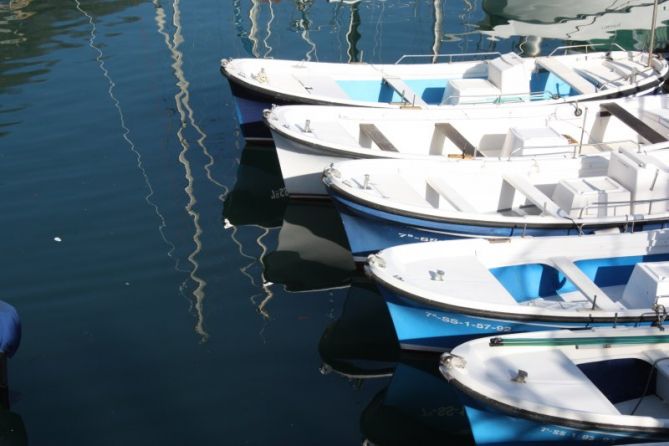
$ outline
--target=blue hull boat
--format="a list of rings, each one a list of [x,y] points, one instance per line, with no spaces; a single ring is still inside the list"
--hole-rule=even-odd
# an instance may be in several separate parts
[[[599,326],[609,327],[613,325],[614,321],[592,323],[585,318],[581,321],[569,322],[543,321],[527,321],[470,315],[455,311],[449,311],[436,307],[431,307],[417,303],[381,286],[381,292],[385,299],[394,324],[396,335],[401,348],[408,350],[439,351],[447,351],[466,341],[479,337],[508,333],[517,333],[550,330],[567,329],[581,329]],[[614,322],[618,325],[638,326],[654,324],[656,320],[654,315],[646,321]]]
[[[616,151],[576,158],[496,160],[445,160],[441,161],[370,159],[339,162],[324,171],[323,182],[340,215],[354,259],[360,263],[369,253],[400,244],[446,240],[468,237],[503,238],[517,236],[540,236],[581,235],[604,231],[627,232],[647,231],[666,227],[669,220],[669,151],[667,142],[633,150],[621,148]]]
[[[596,327],[662,325],[669,305],[664,298],[664,286],[669,292],[669,282],[663,278],[665,267],[669,272],[669,229],[644,233],[586,235],[578,237],[515,238],[506,240],[468,239],[394,246],[370,256],[365,270],[376,283],[385,299],[400,346],[405,349],[445,351],[473,338],[501,334],[563,329],[584,329]]]
[[[618,444],[622,444],[630,442],[655,441],[666,438],[665,436],[655,436],[651,434],[637,433],[622,433],[614,430],[577,428],[557,424],[543,423],[511,416],[483,405],[464,394],[460,396],[477,445],[519,445],[544,446],[560,444],[567,445]]]
[[[669,441],[669,406],[666,402],[668,336],[656,328],[619,328],[570,331],[564,330],[478,339],[461,345],[449,353],[442,355],[440,371],[458,391],[466,413],[477,445],[549,445],[618,444]]]

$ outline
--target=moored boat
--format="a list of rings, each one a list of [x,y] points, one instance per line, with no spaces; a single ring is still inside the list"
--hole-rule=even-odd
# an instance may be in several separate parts
[[[647,53],[622,51],[588,52],[591,45],[557,48],[549,56],[522,58],[514,53],[485,53],[442,55],[440,59],[448,62],[408,64],[402,62],[420,60],[419,56],[409,55],[400,59],[395,64],[333,63],[270,59],[222,59],[221,70],[229,82],[236,104],[238,118],[242,133],[247,140],[271,140],[269,131],[262,123],[262,112],[272,105],[303,104],[341,105],[391,108],[408,107],[431,108],[449,106],[472,106],[483,103],[499,103],[522,104],[541,101],[568,102],[610,98],[648,93],[655,90],[667,77],[668,65],[664,59],[653,57],[650,61]],[[575,50],[582,52],[572,54],[558,54],[562,51]]]
[[[443,107],[438,109],[395,109],[319,106],[282,106],[266,111],[265,117],[273,137],[287,193],[292,197],[312,199],[327,198],[321,178],[322,170],[332,163],[349,159],[379,158],[408,159],[484,158],[489,159],[520,157],[573,157],[608,150],[612,145],[627,142],[646,144],[658,143],[669,139],[669,95],[647,95],[614,100],[592,101],[575,104],[547,104],[522,107],[507,107],[503,105],[484,105],[474,108]]]
[[[667,315],[669,283],[669,230],[621,234],[600,234],[577,237],[518,237],[496,240],[474,239],[411,244],[391,247],[369,257],[367,272],[375,280],[386,300],[399,343],[403,348],[444,351],[472,338],[497,334],[560,329],[576,329],[597,326],[622,326],[661,325]]]
[[[669,440],[669,334],[655,327],[619,327],[584,330],[563,330],[511,335],[473,340],[456,347],[453,351],[442,356],[440,368],[442,374],[459,390],[477,445],[560,444],[627,443]]]
[[[352,253],[357,261],[363,261],[368,254],[393,245],[422,241],[444,240],[462,237],[480,237],[495,238],[522,235],[542,236],[555,235],[577,235],[604,231],[629,232],[662,228],[669,223],[669,157],[668,142],[634,149],[621,147],[611,152],[571,159],[531,159],[508,161],[471,160],[432,161],[416,160],[355,160],[338,163],[324,172],[323,180],[343,222]]]

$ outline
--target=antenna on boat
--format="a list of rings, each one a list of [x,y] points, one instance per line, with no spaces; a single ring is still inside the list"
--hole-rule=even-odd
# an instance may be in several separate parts
[[[650,42],[648,52],[648,67],[650,67],[652,62],[653,52],[655,41],[656,20],[657,14],[658,0],[654,0],[653,12],[652,16],[651,31]]]

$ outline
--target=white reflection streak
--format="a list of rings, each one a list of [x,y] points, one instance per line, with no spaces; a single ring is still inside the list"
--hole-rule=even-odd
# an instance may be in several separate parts
[[[258,0],[252,0],[252,6],[249,12],[249,18],[251,23],[251,27],[248,36],[252,43],[252,55],[257,58],[259,58],[257,33],[258,31],[257,21],[259,12],[259,7]]]
[[[273,48],[268,44],[268,40],[270,39],[271,35],[271,25],[274,19],[274,13],[272,5],[272,4],[271,0],[268,4],[269,9],[270,13],[270,18],[267,24],[266,28],[267,32],[266,36],[263,40],[263,43],[266,49],[265,53],[264,58],[268,58]]]
[[[434,14],[435,18],[433,32],[434,39],[432,48],[433,52],[433,63],[437,62],[441,47],[441,41],[443,14],[441,0],[434,0],[433,4],[434,8]]]
[[[185,208],[188,215],[192,218],[195,229],[193,236],[195,248],[187,258],[192,266],[189,276],[197,286],[192,293],[194,297],[194,308],[196,319],[195,331],[200,337],[200,342],[206,342],[209,336],[204,327],[204,316],[203,305],[205,297],[204,289],[207,283],[197,275],[199,267],[196,257],[202,249],[202,244],[200,238],[202,231],[199,221],[200,215],[193,209],[197,202],[193,188],[194,180],[190,163],[186,155],[189,149],[189,144],[183,134],[187,124],[187,115],[192,126],[197,129],[201,136],[199,142],[203,141],[206,136],[194,122],[192,112],[188,102],[189,95],[188,88],[189,84],[185,78],[182,67],[183,54],[179,51],[179,46],[183,41],[181,30],[179,0],[173,1],[173,24],[176,28],[172,43],[165,29],[166,17],[164,10],[157,0],[153,1],[156,12],[156,23],[158,27],[158,31],[164,38],[165,43],[172,55],[174,73],[178,81],[179,92],[175,96],[175,103],[181,119],[181,124],[177,132],[177,136],[182,148],[179,154],[178,160],[184,167],[187,184],[184,189],[189,200]],[[202,148],[207,154],[206,148]]]
[[[306,5],[302,11],[302,18],[300,21],[300,26],[302,27],[302,31],[301,36],[310,48],[308,52],[305,55],[307,61],[312,61],[312,54],[316,56],[316,60],[318,60],[318,57],[316,53],[316,47],[315,43],[311,40],[309,31],[311,24],[307,14],[309,10],[310,6]]]
[[[263,238],[269,234],[269,229],[256,225],[248,225],[248,227],[254,227],[263,231],[256,239],[256,243],[261,249],[261,255],[257,258],[249,255],[244,252],[242,243],[236,237],[238,228],[230,224],[226,219],[226,226],[232,229],[231,239],[238,247],[238,251],[241,256],[251,260],[252,261],[240,269],[241,273],[246,276],[254,287],[261,287],[264,293],[256,293],[250,297],[250,301],[254,305],[265,320],[270,318],[269,312],[264,309],[274,296],[270,288],[272,284],[264,279],[264,274],[261,275],[262,285],[257,284],[255,279],[247,270],[266,255],[268,250],[262,241]],[[260,304],[257,303],[256,298],[264,296]]]
[[[269,313],[264,309],[267,305],[272,299],[274,295],[270,288],[272,284],[271,282],[267,282],[264,277],[264,272],[262,277],[263,281],[262,287],[265,294],[264,299],[258,304],[257,308],[260,313],[265,319],[269,319]],[[264,227],[264,231],[256,240],[257,244],[261,247],[261,253],[258,259],[262,259],[266,255],[268,250],[266,245],[263,243],[262,239],[269,234],[269,229]],[[255,304],[256,302],[254,297],[250,300]],[[255,295],[260,296],[261,294]]]
[[[127,143],[131,152],[135,155],[137,162],[137,167],[140,171],[143,177],[148,193],[144,198],[147,204],[152,207],[160,222],[158,229],[160,235],[162,239],[170,248],[167,253],[169,257],[175,260],[175,270],[181,272],[188,272],[179,267],[179,259],[173,256],[176,246],[165,236],[166,221],[159,208],[155,203],[151,201],[154,191],[148,176],[142,162],[142,157],[135,144],[130,137],[130,131],[126,125],[124,115],[120,103],[114,94],[114,89],[116,85],[105,66],[102,50],[95,43],[97,29],[94,21],[91,15],[86,12],[81,6],[79,0],[74,0],[78,11],[87,18],[91,28],[89,43],[89,47],[93,49],[97,54],[96,59],[99,67],[108,83],[108,94],[114,105],[118,114],[121,127],[123,131],[122,137]]]

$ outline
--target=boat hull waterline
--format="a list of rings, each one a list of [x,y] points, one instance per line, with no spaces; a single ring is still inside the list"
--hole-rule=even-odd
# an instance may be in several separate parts
[[[328,191],[333,202],[338,211],[348,238],[350,249],[356,263],[364,263],[368,255],[389,247],[403,244],[479,237],[488,238],[505,238],[517,236],[534,236],[585,235],[605,230],[619,230],[623,232],[649,231],[669,227],[669,223],[664,218],[653,221],[650,217],[646,220],[627,224],[623,223],[593,224],[585,226],[569,225],[544,225],[532,226],[510,225],[480,225],[444,220],[439,221],[392,213],[387,210],[377,209],[357,202],[348,197],[346,193],[330,186]]]
[[[651,314],[643,317],[593,317],[587,314],[580,318],[566,318],[562,321],[522,317],[515,319],[492,313],[486,316],[469,314],[464,310],[449,310],[417,302],[415,298],[409,299],[397,290],[380,284],[379,288],[385,300],[394,325],[396,335],[401,348],[408,350],[435,351],[447,351],[464,342],[479,337],[502,334],[564,329],[586,329],[596,327],[627,326],[635,327],[656,325],[657,317]]]

